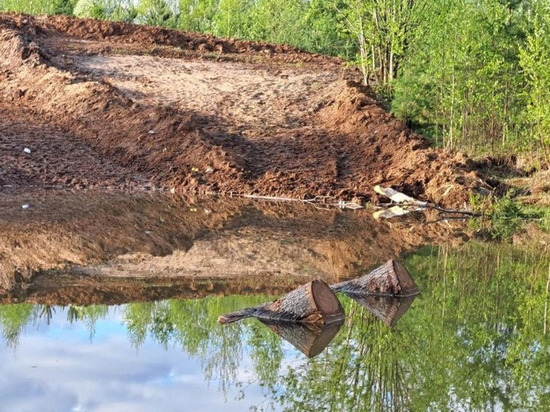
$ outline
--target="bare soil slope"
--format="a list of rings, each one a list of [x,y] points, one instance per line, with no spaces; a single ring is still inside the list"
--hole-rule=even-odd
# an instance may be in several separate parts
[[[273,195],[303,198],[328,195],[337,199],[372,200],[374,184],[390,185],[409,194],[447,206],[462,205],[472,190],[488,190],[465,155],[453,156],[433,148],[382,109],[356,81],[358,76],[336,59],[304,53],[290,47],[233,40],[114,22],[106,22],[57,16],[53,17],[0,14],[0,192],[7,187],[101,188],[131,190],[171,189],[188,193],[227,193]]]

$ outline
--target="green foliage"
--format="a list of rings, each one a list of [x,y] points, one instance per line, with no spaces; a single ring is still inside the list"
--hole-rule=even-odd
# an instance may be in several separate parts
[[[0,329],[7,345],[9,347],[15,348],[19,341],[19,336],[26,326],[26,325],[32,321],[36,313],[36,308],[30,304],[16,304],[12,305],[0,305]]]
[[[214,29],[214,17],[216,13],[219,0],[180,0],[179,4],[180,8],[180,17],[178,23],[178,28],[190,31],[212,33]]]
[[[302,37],[300,31],[303,27],[302,19],[304,14],[303,2],[300,0],[275,1],[269,0],[258,0],[254,7],[248,7],[250,11],[250,25],[248,32],[250,38],[278,43],[284,43],[298,45],[296,40]]]
[[[506,196],[496,199],[492,197],[477,195],[470,196],[469,205],[472,210],[482,215],[479,219],[472,219],[469,223],[469,227],[478,233],[487,235],[485,237],[492,240],[509,241],[515,233],[516,234],[522,230],[527,222],[534,222],[538,227],[544,231],[550,231],[550,208],[538,208],[521,204],[512,189]]]
[[[73,13],[74,8],[78,0],[54,0],[52,6],[52,13],[55,14],[59,14],[72,15]]]
[[[524,213],[520,205],[509,196],[505,196],[505,197],[495,202],[491,211],[491,216],[490,232],[493,239],[508,239],[521,228],[525,220],[528,216]]]
[[[355,58],[357,51],[356,41],[345,28],[339,10],[342,5],[342,1],[312,0],[301,5],[304,15],[301,21],[302,27],[299,28],[300,37],[290,43],[305,50],[318,53],[339,56],[350,61]]]
[[[358,0],[348,0],[344,1],[336,1],[333,6],[338,12],[342,26],[356,42],[356,60],[363,75],[364,84],[373,83],[382,93],[391,94],[391,90],[402,60],[408,48],[409,33],[415,24],[415,19],[423,9],[426,3],[425,1],[399,0],[372,0],[368,1]]]
[[[453,0],[434,2],[424,10],[424,18],[419,20],[410,40],[409,47],[396,83],[392,109],[399,117],[410,122],[445,147],[461,149],[478,154],[511,151],[536,151],[539,156],[548,157],[550,146],[546,140],[547,130],[545,122],[549,117],[545,94],[549,88],[548,65],[544,60],[549,57],[548,40],[544,38],[548,32],[545,20],[550,21],[549,9],[528,1],[498,2],[493,1],[469,2]]]
[[[179,14],[171,7],[167,1],[163,0],[141,0],[138,5],[136,10],[137,14],[136,21],[144,24],[156,26],[162,26],[171,28],[175,28],[178,26]]]
[[[32,14],[52,14],[56,13],[56,7],[59,2],[58,1],[44,0],[0,0],[0,10],[20,12]]]
[[[531,27],[525,43],[520,49],[520,62],[526,82],[529,86],[528,95],[528,103],[525,112],[526,129],[532,133],[526,137],[531,139],[533,146],[548,150],[550,146],[550,4],[545,1],[535,1],[533,13],[529,15],[528,21]]]
[[[213,18],[213,25],[215,34],[225,37],[233,37],[242,38],[247,37],[248,31],[248,26],[251,20],[247,14],[253,2],[252,0],[220,0],[217,8],[217,12]]]
[[[78,0],[73,10],[74,15],[81,17],[102,18],[106,17],[105,9],[102,4],[101,0]]]
[[[434,2],[424,10],[424,18],[420,19],[410,42],[409,50],[395,88],[395,98],[392,108],[398,116],[432,130],[432,136],[446,147],[465,149],[476,153],[508,148],[517,144],[521,136],[520,121],[525,103],[523,88],[524,81],[519,62],[519,47],[525,36],[525,14],[519,3],[509,4],[486,0],[481,2],[449,1]]]
[[[133,21],[137,16],[137,12],[132,2],[128,2],[127,0],[78,0],[73,10],[73,14],[80,17],[86,17],[106,20],[110,20]]]

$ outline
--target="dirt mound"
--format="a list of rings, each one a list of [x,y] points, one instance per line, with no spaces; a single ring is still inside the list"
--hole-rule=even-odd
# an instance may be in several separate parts
[[[108,52],[114,47],[120,50],[121,46],[130,49],[139,54],[170,55],[181,56],[194,51],[209,58],[215,56],[218,60],[225,54],[235,54],[268,56],[273,59],[289,62],[312,62],[339,65],[340,59],[308,53],[304,53],[299,49],[286,45],[231,39],[219,38],[204,34],[179,31],[156,27],[138,25],[122,22],[112,22],[90,19],[65,16],[33,16],[10,13],[6,14],[2,13],[0,17],[0,25],[10,28],[31,36],[40,36],[48,43],[48,37],[55,37],[61,33],[68,37],[64,39],[72,46],[76,46],[75,40],[86,40],[88,44],[82,50],[95,52],[102,51]],[[102,42],[104,47],[98,44],[89,44],[93,42]]]
[[[105,22],[59,16],[44,17],[4,14],[0,16],[0,53],[6,57],[0,64],[0,103],[14,107],[7,120],[13,123],[19,111],[29,113],[40,122],[91,148],[97,157],[117,165],[111,169],[126,176],[122,180],[151,181],[153,185],[167,187],[181,192],[207,194],[249,193],[300,198],[330,196],[339,199],[372,200],[374,184],[391,185],[411,195],[447,206],[462,205],[472,190],[487,190],[465,157],[453,157],[441,151],[430,149],[426,141],[410,132],[402,123],[383,111],[352,78],[356,74],[348,71],[335,59],[303,53],[290,47],[233,40],[115,22]],[[58,176],[37,173],[33,183],[38,186],[59,181]],[[87,166],[68,161],[63,170],[72,170],[76,176]],[[81,184],[65,177],[65,185],[69,187]],[[10,182],[2,165],[0,179]],[[95,161],[93,155],[81,163]]]

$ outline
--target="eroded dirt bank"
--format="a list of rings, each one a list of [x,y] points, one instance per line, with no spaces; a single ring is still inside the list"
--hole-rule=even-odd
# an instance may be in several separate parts
[[[290,47],[222,39],[155,28],[58,16],[46,17],[0,14],[0,108],[2,115],[0,137],[0,186],[10,186],[122,188],[134,190],[173,189],[179,192],[206,194],[250,193],[304,198],[327,195],[337,199],[371,201],[375,184],[390,185],[409,194],[444,205],[462,205],[471,191],[488,191],[492,188],[480,180],[472,161],[461,155],[454,157],[433,148],[384,111],[356,81],[358,76],[336,59],[303,53]],[[20,159],[25,147],[32,152]]]

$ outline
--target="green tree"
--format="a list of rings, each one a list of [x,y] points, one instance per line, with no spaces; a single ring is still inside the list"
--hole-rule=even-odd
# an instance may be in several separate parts
[[[113,20],[132,21],[137,17],[137,12],[132,2],[127,0],[78,0],[73,9],[73,15],[80,17],[87,17],[105,20]]]
[[[37,308],[30,304],[15,304],[11,305],[0,305],[0,330],[1,330],[5,341],[8,347],[16,348],[18,344],[20,335],[28,323],[32,322],[36,315]]]
[[[72,15],[73,13],[74,8],[78,0],[54,0],[52,6],[52,13],[55,14],[59,14]]]
[[[253,0],[220,0],[213,18],[213,23],[214,33],[218,36],[243,38],[247,37],[249,29],[250,19],[248,14],[253,3]]]
[[[180,6],[167,0],[141,0],[136,8],[137,14],[136,20],[141,23],[156,26],[160,26],[172,28],[177,28],[180,14],[177,10]]]
[[[219,2],[219,0],[179,0],[180,17],[178,23],[178,28],[190,31],[212,33],[214,29],[214,17],[216,13]]]
[[[420,14],[425,2],[421,0],[371,0],[367,1],[359,0],[333,1],[333,6],[338,12],[340,16],[340,30],[347,32],[356,41],[357,51],[357,62],[363,75],[364,84],[372,83],[380,89],[390,92],[408,45],[410,33],[414,25],[414,18]]]
[[[519,48],[525,35],[524,24],[526,15],[522,1],[506,2],[487,0],[479,2],[471,2],[464,0],[443,0],[432,3],[423,9],[423,17],[414,19],[417,23],[409,39],[409,45],[395,87],[395,97],[391,109],[400,117],[420,126],[446,147],[466,149],[475,152],[494,151],[516,144],[521,134],[521,114],[525,104],[523,75],[519,63]]]
[[[546,155],[546,161],[550,160],[550,2],[538,0],[533,3],[533,12],[529,14],[530,30],[525,43],[520,50],[520,62],[529,88],[526,108],[524,112],[524,119],[526,124],[527,138],[534,144],[526,144],[540,148]]]
[[[302,0],[285,0],[281,1],[269,0],[258,0],[254,5],[249,12],[250,19],[249,35],[251,39],[267,41],[275,43],[282,43],[297,46],[302,46],[302,40],[305,34],[303,25],[305,13],[307,6]]]
[[[55,3],[50,0],[0,0],[0,10],[12,11],[33,14],[53,14],[55,11]]]
[[[357,47],[355,39],[345,30],[339,30],[340,21],[341,17],[339,11],[343,6],[344,3],[324,0],[312,0],[308,2],[304,2],[302,26],[299,33],[300,37],[292,44],[305,50],[312,52],[338,56],[348,60],[353,60],[357,52]]]

